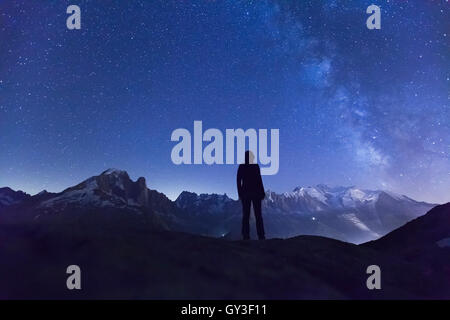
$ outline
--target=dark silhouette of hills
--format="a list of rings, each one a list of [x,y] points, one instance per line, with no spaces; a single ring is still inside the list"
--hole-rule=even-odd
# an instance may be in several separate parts
[[[436,206],[425,215],[417,218],[377,240],[366,243],[364,246],[398,256],[407,261],[413,261],[427,268],[430,277],[437,273],[442,281],[450,287],[450,203]]]
[[[371,244],[356,245],[317,236],[303,236],[287,239],[273,239],[260,242],[230,241],[156,229],[147,224],[117,216],[113,213],[115,221],[104,221],[105,216],[86,215],[81,219],[63,223],[47,221],[32,225],[11,225],[0,228],[0,273],[7,276],[1,278],[0,298],[39,298],[90,299],[94,298],[171,299],[179,298],[200,299],[212,298],[251,299],[415,299],[450,298],[449,275],[442,272],[442,265],[423,264],[420,257],[405,259],[403,253],[414,250],[414,246],[405,246],[392,252],[387,245],[377,249],[377,240]],[[65,268],[73,263],[82,268],[82,291],[70,291],[65,288]],[[382,290],[368,290],[365,286],[367,265],[378,264],[382,271]],[[449,248],[436,246],[433,257],[446,257],[448,266]],[[408,228],[397,230],[411,238]],[[429,217],[425,215],[422,220],[427,221]],[[450,235],[449,224],[446,234]]]
[[[0,209],[8,207],[15,204],[20,203],[27,199],[31,197],[31,196],[21,191],[15,191],[8,187],[3,187],[5,188],[0,188]]]
[[[436,206],[425,215],[417,218],[407,223],[403,226],[389,233],[376,241],[372,241],[365,244],[364,245],[380,250],[400,250],[403,248],[412,247],[417,248],[421,247],[425,248],[429,247],[433,247],[450,236],[448,232],[450,224],[450,203]],[[446,245],[444,240],[442,246]]]

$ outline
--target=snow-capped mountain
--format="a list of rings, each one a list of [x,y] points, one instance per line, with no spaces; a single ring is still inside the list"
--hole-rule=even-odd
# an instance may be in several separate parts
[[[126,171],[114,169],[110,169],[97,176],[92,177],[73,187],[68,188],[60,194],[42,202],[39,207],[46,208],[55,208],[59,206],[75,205],[80,206],[85,206],[90,205],[96,207],[127,207],[131,208],[136,207],[146,207],[148,203],[148,194],[149,190],[147,189],[145,179],[141,177],[135,183],[130,179]]]
[[[384,191],[363,190],[353,187],[329,187],[325,185],[319,185],[314,187],[297,187],[293,191],[280,194],[270,191],[266,191],[266,197],[262,203],[263,215],[268,236],[284,238],[304,234],[318,235],[330,237],[349,242],[360,243],[378,238],[411,220],[426,213],[434,205],[415,201],[407,197]],[[232,200],[225,195],[198,195],[194,193],[183,192],[174,203],[196,219],[197,224],[204,224],[200,233],[213,236],[225,236],[235,239],[240,238],[240,230],[241,208],[239,201]]]
[[[3,205],[0,209],[0,213],[6,221],[19,219],[29,221],[54,220],[56,216],[63,220],[83,215],[99,217],[115,218],[122,215],[124,219],[138,219],[142,223],[149,223],[159,228],[217,237],[240,239],[241,215],[241,203],[224,195],[182,192],[176,200],[172,201],[163,194],[147,188],[146,181],[142,177],[133,182],[125,170],[109,169],[59,193],[41,192],[33,197],[7,188],[0,189],[0,200]],[[285,238],[304,234],[325,236],[349,242],[358,243],[376,239],[411,220],[426,213],[434,205],[415,201],[407,197],[384,191],[363,190],[353,187],[329,187],[325,185],[311,187],[297,187],[293,191],[279,194],[268,190],[262,206],[267,237]]]
[[[46,221],[46,222],[71,220],[83,217],[90,219],[95,223],[106,218],[109,222],[124,219],[141,223],[151,224],[158,228],[165,229],[171,229],[176,223],[176,216],[177,208],[172,201],[163,194],[147,188],[145,178],[141,177],[133,182],[126,171],[114,169],[109,169],[96,176],[90,177],[82,182],[59,193],[42,192],[34,196],[25,199],[18,205],[5,208],[0,212],[7,223],[14,223],[26,221]]]
[[[301,214],[312,213],[328,210],[351,210],[362,206],[373,205],[383,196],[387,196],[396,201],[415,202],[415,201],[405,196],[383,191],[362,190],[355,187],[336,187],[332,188],[325,185],[318,185],[314,187],[297,187],[291,192],[286,192],[282,194],[276,194],[270,191],[266,192],[266,202],[273,203],[281,210],[286,207],[290,213],[297,213]]]
[[[296,216],[303,221],[299,227],[306,233],[320,234],[333,231],[335,238],[347,241],[358,243],[375,239],[387,233],[413,219],[424,214],[435,205],[415,201],[407,197],[389,192],[377,190],[376,191],[359,189],[355,187],[329,187],[325,185],[320,185],[313,187],[297,187],[293,191],[280,194],[268,191],[262,207],[267,213]],[[310,227],[309,231],[304,229]]]

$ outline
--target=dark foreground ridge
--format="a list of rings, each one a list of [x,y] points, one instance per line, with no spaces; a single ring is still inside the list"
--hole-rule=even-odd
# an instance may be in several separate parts
[[[450,204],[438,206],[422,217],[433,205],[417,202],[406,197],[379,191],[365,191],[354,188],[331,188],[324,186],[301,188],[282,195],[267,191],[263,209],[269,241],[229,241],[239,236],[235,228],[240,226],[241,213],[240,204],[224,195],[199,195],[184,192],[176,201],[171,201],[163,194],[148,188],[144,177],[132,182],[126,171],[111,169],[58,193],[43,192],[32,196],[6,188],[0,190],[0,298],[48,299],[104,299],[108,298],[141,299],[368,299],[450,298]],[[76,264],[81,268],[82,290],[68,290],[66,268]],[[368,290],[366,269],[370,264],[381,267],[381,290]],[[357,246],[348,242],[384,235],[381,239]],[[272,239],[283,236],[289,239]],[[300,234],[311,235],[291,237]]]
[[[71,221],[58,221],[33,224],[14,224],[2,226],[0,234],[0,298],[51,299],[92,299],[119,298],[142,299],[366,299],[450,298],[450,247],[445,245],[445,239],[450,237],[450,203],[435,208],[428,214],[395,231],[380,240],[359,246],[327,238],[314,236],[301,236],[284,240],[274,239],[263,241],[230,241],[156,229],[141,220],[132,220],[128,214],[97,215],[93,212],[82,215]],[[66,267],[73,264],[80,265],[82,272],[82,290],[66,290]],[[382,272],[382,290],[368,290],[366,286],[366,267],[373,264],[379,265]],[[438,227],[441,231],[435,236],[417,235],[415,226],[420,222],[422,233],[434,234]]]

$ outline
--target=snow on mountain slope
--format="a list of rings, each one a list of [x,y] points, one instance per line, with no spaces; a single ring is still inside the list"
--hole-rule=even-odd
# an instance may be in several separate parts
[[[280,194],[270,191],[266,191],[266,198],[263,202],[263,211],[270,221],[270,214],[276,214],[284,216],[298,216],[298,220],[302,220],[298,225],[298,229],[306,232],[321,235],[335,229],[339,239],[358,243],[375,239],[419,216],[424,214],[435,205],[415,201],[405,196],[379,190],[365,190],[354,187],[331,187],[324,185],[318,185],[313,187],[297,187],[293,191]],[[323,231],[325,227],[327,231]]]
[[[360,243],[378,238],[390,231],[417,217],[426,213],[433,205],[414,201],[406,197],[382,191],[363,190],[353,187],[329,187],[325,185],[320,185],[313,187],[299,187],[290,192],[279,194],[268,190],[262,205],[264,221],[268,237],[276,237],[285,238],[301,234],[321,235],[355,243]],[[190,192],[182,192],[175,202],[188,216],[192,216],[196,224],[203,224],[201,233],[216,236],[220,236],[225,233],[229,238],[236,239],[240,238],[241,202],[218,195],[200,195]]]
[[[157,216],[167,227],[175,230],[217,237],[226,236],[232,239],[240,239],[240,232],[242,209],[240,201],[234,200],[225,195],[182,192],[176,200],[172,201],[163,194],[147,188],[145,179],[141,177],[133,182],[126,171],[115,169],[108,169],[99,175],[89,178],[82,182],[59,193],[43,192],[17,203],[21,207],[12,211],[12,218],[25,212],[32,218],[40,217],[54,213],[103,212],[127,212]],[[385,234],[428,211],[433,205],[415,201],[407,197],[383,191],[364,190],[353,187],[329,187],[324,184],[311,187],[297,187],[293,191],[280,194],[268,190],[262,204],[262,208],[267,237],[285,238],[304,234],[325,236],[349,242],[358,243],[373,240]],[[4,188],[0,190],[1,203],[12,203],[11,196],[15,192]]]
[[[330,208],[335,208],[339,207],[346,208],[354,208],[359,205],[377,201],[379,194],[384,191],[378,191],[364,190],[353,187],[341,187],[331,188],[325,185],[320,185],[313,187],[297,187],[291,192],[282,193],[284,197],[293,199],[302,200],[308,199],[310,202],[313,201],[324,205]],[[396,195],[392,193],[388,193],[399,200],[402,200],[403,196]],[[312,207],[310,211],[315,211],[318,207]]]
[[[355,214],[342,214],[342,217],[350,222],[356,227],[362,230],[362,231],[366,231],[372,235],[373,235],[374,238],[377,238],[381,236],[378,233],[374,232],[371,230],[360,220],[358,218]]]
[[[60,194],[41,203],[39,207],[44,207],[49,208],[55,206],[73,204],[81,206],[90,205],[100,207],[118,207],[133,206],[137,207],[141,205],[145,205],[145,200],[147,189],[144,181],[133,182],[125,171],[110,169],[97,176],[92,177],[73,187],[66,189]]]

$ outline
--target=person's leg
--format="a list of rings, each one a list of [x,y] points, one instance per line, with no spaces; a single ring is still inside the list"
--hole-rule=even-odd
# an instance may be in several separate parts
[[[253,205],[256,223],[256,225],[258,237],[261,240],[265,239],[265,233],[264,228],[262,215],[261,208],[261,200],[257,199],[253,199]]]
[[[249,238],[249,227],[250,209],[251,203],[250,199],[243,199],[245,198],[241,199],[243,211],[242,222],[242,235],[244,240],[250,239]]]

